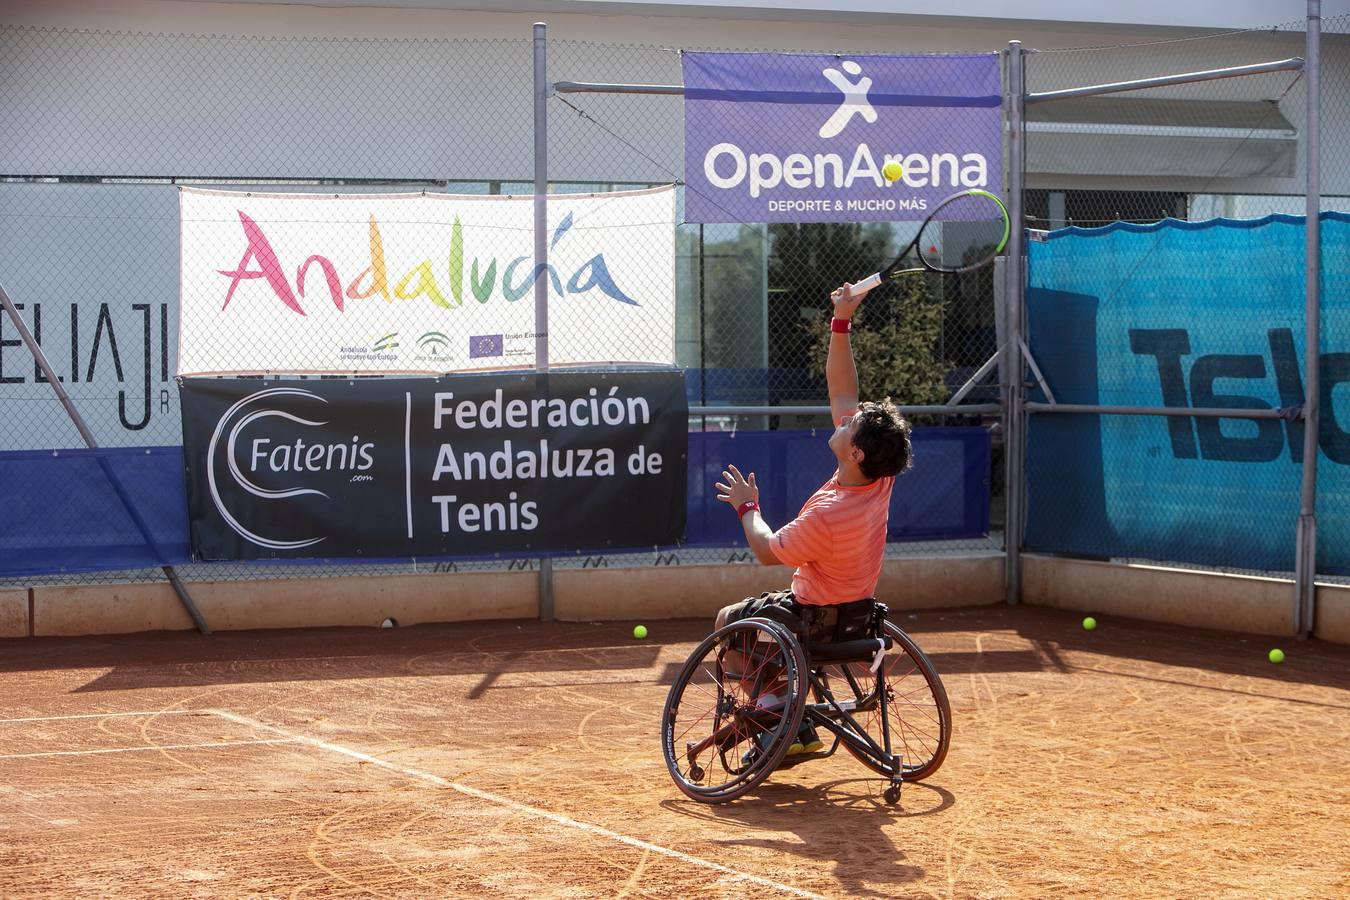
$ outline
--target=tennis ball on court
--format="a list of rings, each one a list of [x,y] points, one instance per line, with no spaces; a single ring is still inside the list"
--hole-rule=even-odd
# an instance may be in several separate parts
[[[1285,653],[1280,649],[1276,648],[1269,651],[1268,658],[1271,663],[1282,663],[1285,658]]]
[[[1083,619],[1082,626],[1084,629],[1090,631],[1095,629],[1097,625],[1095,618],[1089,616]]]
[[[397,627],[397,623],[396,619],[390,617],[384,619],[382,623],[381,627],[386,628],[392,628]]]
[[[638,639],[643,639],[647,637],[648,631],[645,625],[638,624],[633,628],[633,636]]]
[[[887,181],[892,182],[898,181],[903,175],[903,167],[898,161],[890,161],[885,164],[882,169],[883,176]]]

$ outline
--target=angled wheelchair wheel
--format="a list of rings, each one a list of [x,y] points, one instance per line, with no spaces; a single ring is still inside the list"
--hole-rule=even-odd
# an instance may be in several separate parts
[[[887,620],[883,627],[893,646],[887,650],[877,673],[870,671],[868,662],[833,663],[817,667],[815,690],[818,702],[826,702],[826,693],[851,712],[854,720],[874,743],[885,748],[887,730],[890,738],[890,750],[900,764],[899,774],[905,782],[921,780],[936,772],[947,755],[951,737],[951,712],[944,686],[931,662],[910,636]],[[882,762],[844,741],[844,746],[862,763],[880,774],[894,775]]]
[[[706,638],[689,657],[671,687],[662,715],[663,755],[672,778],[683,793],[699,802],[720,803],[736,799],[763,781],[782,760],[801,723],[807,688],[806,664],[800,644],[782,625],[767,619],[751,618],[730,623]]]

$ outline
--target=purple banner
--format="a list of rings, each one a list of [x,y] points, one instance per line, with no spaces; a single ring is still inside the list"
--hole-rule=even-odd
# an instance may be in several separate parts
[[[685,52],[682,57],[685,94],[685,220],[689,222],[839,222],[921,220],[940,199],[963,188],[976,187],[1002,193],[1002,108],[1000,63],[998,54],[889,56]],[[881,171],[890,160],[901,163],[901,178],[889,182]]]

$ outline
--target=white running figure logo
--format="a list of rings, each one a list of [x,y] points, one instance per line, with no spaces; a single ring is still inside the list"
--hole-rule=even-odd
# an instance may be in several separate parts
[[[831,116],[820,128],[819,133],[820,138],[832,138],[838,135],[851,120],[854,115],[861,115],[866,122],[873,123],[877,121],[877,113],[868,100],[867,95],[873,83],[871,77],[862,77],[855,84],[845,74],[856,76],[861,75],[862,67],[852,60],[842,62],[842,71],[832,68],[823,69],[822,74],[844,94],[844,100]]]

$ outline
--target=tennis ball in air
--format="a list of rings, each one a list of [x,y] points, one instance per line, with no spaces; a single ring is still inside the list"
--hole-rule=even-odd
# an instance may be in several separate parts
[[[1097,625],[1095,618],[1089,616],[1083,619],[1082,626],[1084,629],[1090,631],[1095,629]]]
[[[1283,662],[1285,658],[1285,653],[1280,649],[1276,648],[1269,651],[1268,657],[1270,662],[1278,664]]]
[[[648,631],[645,625],[638,624],[633,628],[633,636],[638,639],[643,639],[647,637]]]
[[[903,169],[901,164],[896,161],[890,161],[885,164],[882,169],[883,176],[887,181],[892,182],[898,181],[903,176]]]

